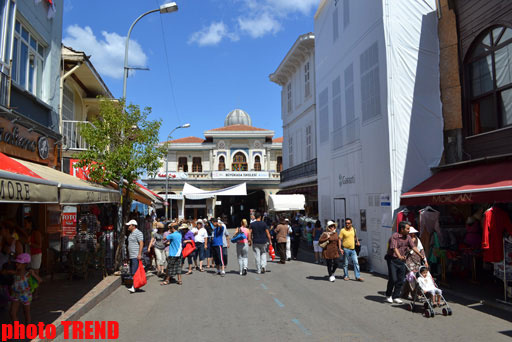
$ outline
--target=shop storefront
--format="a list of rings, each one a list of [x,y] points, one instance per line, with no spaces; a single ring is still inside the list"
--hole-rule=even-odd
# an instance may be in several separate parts
[[[396,222],[405,219],[413,221],[413,225],[419,227],[420,236],[434,273],[438,275],[442,282],[448,286],[456,286],[462,282],[478,285],[482,292],[492,293],[505,301],[512,302],[512,160],[488,160],[480,163],[468,163],[447,168],[440,168],[436,174],[401,196],[401,204],[406,207],[398,213]]]

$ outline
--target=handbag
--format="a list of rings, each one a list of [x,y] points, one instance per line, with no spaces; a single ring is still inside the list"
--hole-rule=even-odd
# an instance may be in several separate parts
[[[27,280],[30,288],[30,290],[32,293],[38,288],[39,284],[39,283],[35,277],[31,275],[30,275]]]
[[[186,244],[186,245],[183,249],[182,254],[184,258],[187,257],[196,249],[194,241],[190,241],[192,242]]]
[[[232,243],[236,243],[242,240],[248,239],[245,233],[240,229],[238,233],[234,235],[232,239],[231,240]]]
[[[324,250],[329,243],[330,241],[328,238],[327,240],[321,243],[319,243],[319,247],[323,248]]]
[[[133,277],[133,287],[136,289],[140,288],[145,285],[147,284],[147,280],[146,275],[142,261],[143,260],[139,260],[139,265],[136,272]]]

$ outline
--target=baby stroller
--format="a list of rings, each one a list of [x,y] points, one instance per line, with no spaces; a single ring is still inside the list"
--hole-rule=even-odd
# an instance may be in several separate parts
[[[418,281],[418,277],[422,277],[420,273],[421,265],[418,267],[417,263],[414,264],[406,261],[406,266],[408,270],[408,273],[406,277],[408,285],[411,289],[412,295],[412,299],[408,306],[408,310],[414,312],[416,307],[416,303],[423,303],[424,315],[427,318],[432,318],[437,314],[434,308],[434,302],[432,296],[424,291],[421,287]],[[441,301],[440,307],[442,307],[442,315],[447,316],[452,315],[452,311],[448,303],[443,296],[442,293],[439,293]],[[430,277],[435,286],[435,282],[429,271],[426,277]]]

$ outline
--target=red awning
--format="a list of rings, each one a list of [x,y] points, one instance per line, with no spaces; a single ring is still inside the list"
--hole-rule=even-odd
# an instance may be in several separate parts
[[[42,179],[40,176],[27,167],[2,153],[0,153],[0,169],[6,171],[18,174],[37,178]]]
[[[475,203],[508,202],[512,202],[512,161],[501,161],[503,162],[481,164],[444,170],[440,171],[401,196],[401,205],[431,205]]]

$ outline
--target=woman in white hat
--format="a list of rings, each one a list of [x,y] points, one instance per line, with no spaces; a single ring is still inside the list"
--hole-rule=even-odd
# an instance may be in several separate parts
[[[329,281],[334,282],[335,278],[334,274],[338,266],[338,260],[340,256],[341,248],[341,241],[336,231],[336,223],[332,221],[327,221],[327,228],[326,232],[322,233],[319,239],[319,245],[321,246],[327,241],[327,245],[323,246],[323,257],[326,261],[328,271]]]

